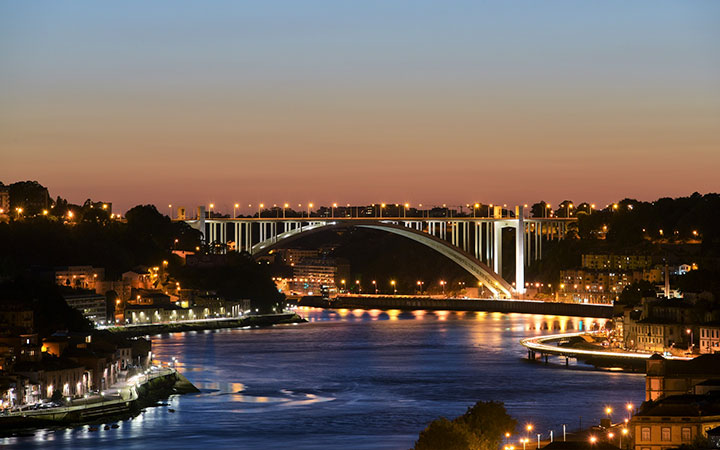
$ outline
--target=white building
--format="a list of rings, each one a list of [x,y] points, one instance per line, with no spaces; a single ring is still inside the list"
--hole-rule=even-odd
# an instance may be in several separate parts
[[[720,325],[707,325],[699,327],[700,338],[699,339],[699,349],[701,353],[711,353],[720,352]]]
[[[78,310],[87,318],[92,321],[95,325],[105,325],[107,318],[107,314],[106,297],[95,293],[85,293],[81,294],[68,294],[63,296],[69,306]]]

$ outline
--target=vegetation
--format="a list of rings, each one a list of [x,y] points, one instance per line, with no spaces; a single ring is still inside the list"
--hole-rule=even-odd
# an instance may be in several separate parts
[[[206,266],[192,267],[185,265],[173,264],[170,268],[171,275],[178,280],[183,287],[215,292],[219,295],[228,299],[251,299],[253,308],[257,308],[259,312],[268,313],[281,310],[281,306],[285,296],[278,292],[271,278],[269,270],[266,265],[256,263],[250,254],[232,252],[221,256],[218,263]]]
[[[183,222],[172,221],[152,205],[139,205],[126,212],[124,221],[111,212],[109,204],[87,200],[81,205],[74,205],[59,197],[53,202],[46,188],[34,181],[10,184],[11,204],[10,220],[0,223],[0,277],[5,293],[19,300],[43,306],[35,310],[42,327],[53,327],[84,330],[89,325],[81,316],[73,315],[58,290],[42,281],[44,272],[56,267],[75,265],[90,265],[104,268],[107,279],[119,279],[122,273],[136,268],[157,266],[165,259],[184,287],[215,291],[219,295],[234,299],[250,299],[254,308],[270,312],[283,298],[275,289],[267,268],[256,264],[249,255],[229,254],[220,265],[211,268],[195,267],[181,267],[180,260],[172,250],[184,250],[203,253],[208,250],[201,242],[201,233]]]
[[[486,402],[480,401],[470,408],[461,416],[453,420],[442,418],[437,419],[430,423],[420,434],[414,446],[414,450],[435,450],[441,448],[447,450],[496,450],[500,445],[506,432],[510,433],[517,427],[517,421],[507,414],[503,402]]]

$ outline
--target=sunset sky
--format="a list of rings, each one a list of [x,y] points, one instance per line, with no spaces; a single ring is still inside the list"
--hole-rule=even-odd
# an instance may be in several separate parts
[[[0,181],[37,180],[75,203],[91,198],[115,203],[117,212],[140,203],[193,206],[211,202],[231,212],[233,203],[341,203],[404,202],[434,204],[558,202],[566,198],[603,204],[625,197],[643,199],[720,191],[720,2],[716,1],[329,1],[89,1],[0,1]]]

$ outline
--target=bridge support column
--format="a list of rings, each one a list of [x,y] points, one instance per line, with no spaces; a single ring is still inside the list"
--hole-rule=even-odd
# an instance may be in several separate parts
[[[491,266],[491,251],[492,247],[491,242],[492,242],[491,237],[491,232],[492,228],[490,224],[491,223],[486,223],[485,228],[485,245],[486,263]]]
[[[498,275],[502,276],[502,223],[496,221],[493,224],[493,269]]]
[[[517,220],[516,237],[516,250],[515,285],[516,292],[521,295],[525,292],[524,270],[525,266],[525,226],[523,214],[523,206],[516,206],[516,216]]]

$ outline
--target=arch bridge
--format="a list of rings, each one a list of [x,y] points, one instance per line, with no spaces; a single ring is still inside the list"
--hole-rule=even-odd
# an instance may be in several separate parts
[[[391,233],[420,243],[447,257],[472,275],[497,298],[511,298],[521,296],[525,293],[524,270],[532,261],[542,259],[543,241],[563,239],[566,235],[569,223],[577,220],[573,218],[525,218],[522,206],[517,206],[513,217],[503,216],[503,210],[496,206],[491,217],[274,217],[226,218],[208,217],[204,207],[198,207],[198,218],[183,220],[201,233],[208,244],[226,244],[238,251],[246,251],[253,255],[261,255],[307,235],[327,230],[349,227],[371,229]],[[502,231],[506,228],[515,229],[515,278],[514,287],[502,278]]]

